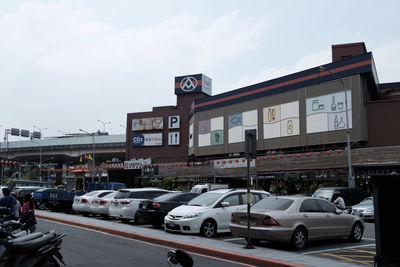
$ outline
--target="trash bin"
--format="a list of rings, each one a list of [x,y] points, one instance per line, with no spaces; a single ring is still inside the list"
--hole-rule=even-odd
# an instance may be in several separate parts
[[[373,186],[374,209],[375,215],[375,227],[376,251],[375,264],[379,267],[400,266],[400,255],[398,245],[400,238],[400,231],[397,210],[397,197],[399,193],[400,185],[400,174],[394,174],[390,175],[375,175],[370,178]]]

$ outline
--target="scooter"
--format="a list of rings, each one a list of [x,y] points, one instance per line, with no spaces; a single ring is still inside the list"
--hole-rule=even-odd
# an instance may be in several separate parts
[[[183,266],[184,267],[192,267],[193,265],[193,260],[191,256],[186,252],[185,251],[180,249],[175,249],[177,250],[172,250],[168,251],[167,256],[167,260],[168,264],[172,267],[171,263],[172,264],[179,264]]]
[[[51,231],[43,234],[39,232],[20,237],[13,239],[0,239],[0,266],[23,266],[36,267],[40,266],[51,267],[60,266],[57,259],[65,265],[63,258],[60,252],[62,239],[65,235],[64,233],[60,234],[55,233],[55,231]]]

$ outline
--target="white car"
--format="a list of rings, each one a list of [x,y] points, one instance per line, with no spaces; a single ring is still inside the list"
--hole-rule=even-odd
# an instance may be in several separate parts
[[[73,211],[78,213],[82,213],[85,215],[92,213],[91,209],[92,199],[99,196],[103,197],[104,196],[113,192],[112,190],[98,190],[96,191],[92,191],[83,195],[79,196],[75,196],[74,199],[72,207]]]
[[[140,201],[148,199],[153,199],[157,197],[170,192],[170,191],[162,189],[156,188],[135,188],[131,189],[120,189],[113,199],[109,208],[109,217],[117,218],[126,223],[133,220],[137,223],[141,223],[136,214]]]
[[[245,208],[247,206],[246,201],[247,189],[218,189],[201,194],[186,204],[178,207],[170,211],[164,219],[164,227],[166,231],[196,234],[200,234],[207,237],[214,237],[218,233],[230,231],[229,226],[232,212]],[[251,200],[253,204],[271,195],[267,191],[251,190]]]
[[[93,198],[92,203],[90,207],[91,208],[91,212],[96,215],[101,215],[101,216],[106,218],[108,217],[109,209],[111,202],[114,198],[114,197],[118,192],[119,191],[114,191],[111,193],[107,194],[103,196],[100,196]]]

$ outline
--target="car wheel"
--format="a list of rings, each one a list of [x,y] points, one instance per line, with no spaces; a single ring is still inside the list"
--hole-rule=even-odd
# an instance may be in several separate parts
[[[291,243],[294,249],[299,250],[303,249],[306,245],[308,241],[308,237],[307,230],[303,227],[297,227],[294,232],[292,236]]]
[[[356,242],[360,242],[362,238],[363,234],[363,227],[361,223],[359,222],[355,222],[353,226],[349,237],[349,240]]]
[[[137,214],[139,213],[135,213],[134,220],[134,224],[138,225],[139,224],[144,224],[144,222],[143,218],[139,215]]]
[[[202,225],[201,226],[200,230],[200,234],[208,238],[211,238],[216,236],[217,230],[217,226],[214,220],[209,219],[205,221],[204,221]]]

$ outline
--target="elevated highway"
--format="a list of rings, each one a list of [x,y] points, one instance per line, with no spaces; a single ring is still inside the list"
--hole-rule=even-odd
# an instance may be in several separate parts
[[[115,158],[123,161],[125,157],[125,147],[126,139],[125,135],[79,135],[75,136],[67,136],[35,140],[4,142],[0,143],[0,153],[2,159],[20,162],[51,162],[70,165],[79,164],[81,161],[81,157],[95,154],[95,158],[96,164]]]

